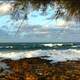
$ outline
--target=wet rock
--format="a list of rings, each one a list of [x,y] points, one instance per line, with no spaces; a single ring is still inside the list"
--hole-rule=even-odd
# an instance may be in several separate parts
[[[24,59],[16,60],[12,60],[6,59],[8,60],[2,60],[1,64],[2,64],[4,65],[0,65],[0,73],[1,77],[0,75],[0,80],[80,80],[80,61],[72,61],[60,62],[51,64],[46,60],[38,58],[32,58],[28,59],[26,58]]]

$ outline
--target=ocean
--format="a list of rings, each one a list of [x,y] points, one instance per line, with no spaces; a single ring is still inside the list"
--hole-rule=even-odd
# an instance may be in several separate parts
[[[0,43],[0,57],[1,61],[3,59],[9,59],[16,60],[24,58],[26,58],[39,57],[44,58],[50,60],[53,62],[57,62],[71,60],[79,60],[80,58],[80,43],[78,42],[74,43],[70,42],[69,43],[65,43],[61,42],[63,43]]]

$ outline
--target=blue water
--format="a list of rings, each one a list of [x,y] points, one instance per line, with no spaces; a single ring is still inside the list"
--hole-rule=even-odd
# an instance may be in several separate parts
[[[10,59],[17,60],[23,58],[39,57],[44,58],[50,60],[52,60],[54,62],[62,61],[71,60],[80,60],[80,43],[0,43],[0,59]]]
[[[51,49],[80,49],[80,43],[78,42],[76,43],[0,43],[0,50],[35,50],[40,49],[44,50]]]

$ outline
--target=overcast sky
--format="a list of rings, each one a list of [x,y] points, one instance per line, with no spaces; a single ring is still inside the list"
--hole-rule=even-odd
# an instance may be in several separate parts
[[[48,7],[47,12],[45,15],[42,15],[41,10],[37,11],[32,11],[31,9],[27,12],[29,13],[28,15],[28,19],[26,20],[24,20],[23,24],[22,21],[22,19],[20,19],[16,21],[11,19],[10,10],[12,7],[13,6],[9,3],[7,3],[1,2],[0,7],[0,42],[80,42],[80,26],[79,22],[75,22],[75,20],[66,21],[66,20],[61,18],[56,20],[55,19],[51,19],[49,18],[56,13],[54,11],[56,10],[53,11],[51,7]],[[18,27],[22,22],[22,26],[19,30],[17,34]]]

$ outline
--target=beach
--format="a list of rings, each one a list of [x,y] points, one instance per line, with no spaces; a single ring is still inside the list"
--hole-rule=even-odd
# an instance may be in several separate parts
[[[0,0],[0,80],[80,80],[80,0]]]
[[[58,44],[60,43],[55,44],[55,43],[50,44],[36,43],[37,44],[33,43],[27,44],[28,43],[24,44],[12,44],[8,43],[6,44],[1,44],[0,47],[0,80],[80,80],[80,43],[64,43]]]
[[[49,60],[42,59],[38,57],[34,58],[29,58],[31,59],[27,58],[18,60],[13,60],[7,59],[0,61],[0,80],[80,80],[80,61],[70,61],[58,62],[51,64]]]

